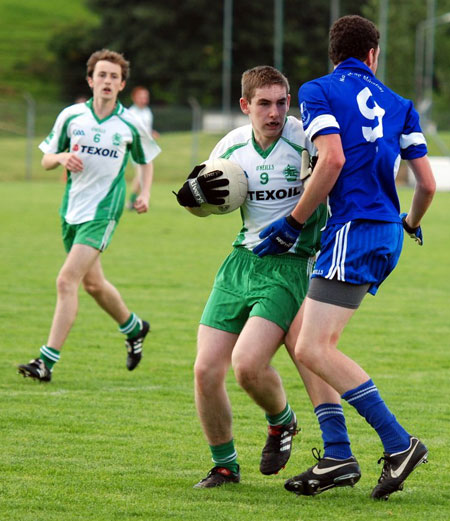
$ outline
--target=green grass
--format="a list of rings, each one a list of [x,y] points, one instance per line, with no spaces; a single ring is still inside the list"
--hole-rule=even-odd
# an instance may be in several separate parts
[[[320,446],[319,430],[304,388],[283,348],[273,362],[280,372],[302,428],[287,468],[277,476],[265,477],[258,472],[259,456],[265,440],[265,416],[229,376],[228,386],[234,411],[234,433],[242,470],[242,484],[214,490],[194,490],[192,486],[212,465],[194,408],[192,367],[195,354],[196,328],[215,273],[239,228],[239,213],[199,220],[176,205],[171,191],[178,188],[190,160],[186,137],[175,135],[172,150],[179,150],[160,163],[149,214],[142,216],[125,212],[111,245],[102,259],[105,271],[132,309],[153,323],[141,366],[131,373],[126,370],[123,340],[112,321],[81,290],[79,315],[49,385],[21,379],[16,373],[16,365],[37,356],[39,347],[46,339],[55,301],[54,279],[64,259],[60,238],[57,210],[63,188],[58,172],[45,173],[48,183],[2,181],[0,212],[1,231],[0,282],[0,392],[2,399],[0,422],[0,520],[5,521],[120,521],[125,520],[226,521],[254,521],[274,519],[285,521],[447,520],[449,512],[449,475],[448,440],[449,413],[448,340],[450,332],[447,221],[450,193],[438,193],[424,224],[425,245],[421,249],[408,239],[398,268],[383,285],[375,299],[368,296],[342,337],[341,348],[361,363],[381,389],[382,394],[405,427],[421,437],[430,449],[430,464],[421,466],[407,482],[403,492],[393,495],[389,502],[373,503],[368,496],[382,469],[376,463],[382,452],[378,438],[358,415],[344,404],[353,448],[364,473],[356,488],[336,489],[315,498],[297,497],[283,490],[283,481],[312,464],[311,447]],[[412,194],[408,188],[399,192],[405,209]]]

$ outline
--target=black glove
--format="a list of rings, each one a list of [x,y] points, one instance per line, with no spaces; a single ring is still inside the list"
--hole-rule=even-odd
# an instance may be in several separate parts
[[[224,174],[219,170],[211,171],[204,175],[198,177],[199,173],[204,169],[205,165],[196,165],[182,187],[176,195],[178,203],[182,206],[193,207],[199,207],[202,203],[207,203],[216,205],[220,205],[225,203],[224,197],[229,194],[229,190],[216,190],[218,188],[230,185],[228,179],[216,179]]]

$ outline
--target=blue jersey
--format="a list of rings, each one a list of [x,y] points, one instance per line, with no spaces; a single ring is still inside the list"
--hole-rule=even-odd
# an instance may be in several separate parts
[[[410,100],[406,100],[382,84],[364,63],[353,57],[343,62],[330,74],[304,84],[299,91],[299,100],[303,123],[307,137],[313,140],[316,136],[335,133],[340,134],[346,161],[335,185],[329,195],[331,214],[328,223],[343,223],[358,219],[391,222],[400,222],[400,210],[395,181],[401,158],[408,160],[424,156],[427,152],[426,142],[420,127],[418,114]]]

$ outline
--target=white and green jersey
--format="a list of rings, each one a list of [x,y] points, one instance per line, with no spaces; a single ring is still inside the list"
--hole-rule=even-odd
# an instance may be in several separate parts
[[[93,220],[118,220],[123,210],[126,190],[124,172],[130,152],[136,163],[146,164],[152,161],[161,151],[143,124],[118,102],[114,111],[107,118],[100,120],[93,111],[92,99],[87,102],[73,105],[66,108],[60,113],[50,134],[39,146],[43,153],[57,153],[68,151],[76,153],[82,160],[84,167],[81,172],[67,172],[67,184],[60,211],[62,217],[70,224],[77,224]]]
[[[240,127],[227,134],[216,146],[210,155],[210,159],[221,157],[235,162],[241,166],[248,179],[248,191],[247,198],[241,209],[243,225],[232,246],[243,246],[250,250],[262,242],[259,236],[260,232],[274,221],[291,213],[303,192],[303,184],[300,179],[301,153],[306,148],[311,155],[316,155],[316,148],[305,136],[301,122],[293,116],[288,116],[280,138],[264,151],[259,147],[254,138],[251,124]],[[303,256],[313,256],[320,248],[320,229],[325,225],[326,209],[322,204],[306,223],[299,238],[289,252]]]

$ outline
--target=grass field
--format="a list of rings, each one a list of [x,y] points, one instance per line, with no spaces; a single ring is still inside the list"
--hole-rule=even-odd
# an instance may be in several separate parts
[[[15,366],[35,356],[46,338],[55,300],[54,280],[64,257],[60,242],[57,209],[63,187],[58,173],[50,173],[55,181],[43,183],[2,182],[0,212],[1,231],[0,370],[1,415],[0,482],[0,520],[5,521],[227,520],[236,521],[312,521],[385,520],[433,521],[449,519],[448,396],[450,392],[448,342],[450,332],[448,302],[450,292],[447,213],[450,202],[450,193],[439,193],[424,223],[425,246],[421,249],[408,239],[398,268],[384,284],[376,298],[368,297],[345,333],[340,345],[366,368],[405,427],[421,437],[430,449],[430,464],[421,466],[409,479],[403,492],[393,495],[389,502],[374,503],[368,496],[382,469],[376,464],[383,451],[377,437],[358,415],[344,404],[353,448],[364,473],[356,488],[336,489],[315,498],[296,497],[283,489],[284,480],[313,464],[310,449],[321,444],[318,427],[302,386],[284,349],[274,358],[302,427],[287,468],[278,476],[264,477],[258,471],[259,458],[266,434],[264,416],[229,375],[229,390],[234,410],[235,438],[242,470],[242,484],[213,490],[195,490],[191,487],[213,466],[193,406],[193,365],[197,324],[215,273],[239,227],[239,214],[197,219],[176,205],[171,190],[179,188],[179,180],[162,180],[154,185],[151,210],[146,216],[126,213],[103,260],[106,273],[121,291],[129,306],[153,324],[141,366],[133,373],[126,371],[124,342],[111,320],[81,291],[79,315],[50,384],[40,384],[17,376]],[[406,189],[399,192],[406,208],[412,192]]]

